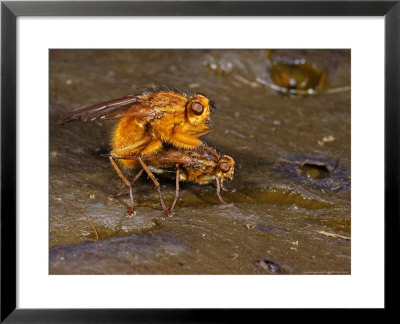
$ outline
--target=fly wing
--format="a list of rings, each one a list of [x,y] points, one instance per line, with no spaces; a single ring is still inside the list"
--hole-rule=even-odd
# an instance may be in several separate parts
[[[162,168],[168,168],[177,164],[185,166],[200,167],[201,163],[195,159],[177,150],[172,149],[170,150],[166,150],[151,154],[147,155],[141,157],[146,164],[150,166],[154,166]],[[136,160],[136,156],[128,155],[114,155],[113,157],[117,159],[126,160]]]
[[[179,149],[173,148],[165,149],[155,153],[148,155],[142,156],[143,161],[144,161],[150,165],[157,165],[161,167],[165,164],[165,167],[172,165],[179,164],[186,167],[202,168],[206,167],[215,166],[218,161],[219,157],[219,153],[215,150],[203,142],[198,148],[192,150],[188,149]]]
[[[142,101],[141,101],[139,96],[128,96],[126,97],[112,100],[91,105],[80,108],[70,112],[63,116],[58,120],[58,124],[62,125],[68,122],[74,121],[87,122],[96,120],[117,119],[127,117],[141,117],[156,118],[164,112],[151,107]]]
[[[163,165],[178,164],[188,166],[193,166],[197,165],[198,162],[190,157],[190,156],[183,154],[180,152],[176,150],[167,150],[150,155],[142,157],[142,159],[150,165],[157,165],[161,166]]]
[[[208,163],[206,164],[211,163],[211,164],[216,163],[218,162],[220,155],[217,151],[208,145],[205,142],[201,143],[203,144],[192,150],[187,150],[187,153],[192,159],[201,160],[203,161],[203,164]]]

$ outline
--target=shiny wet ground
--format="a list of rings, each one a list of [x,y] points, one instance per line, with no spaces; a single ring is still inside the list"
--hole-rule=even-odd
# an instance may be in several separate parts
[[[76,273],[117,274],[149,273],[163,274],[350,274],[351,246],[350,190],[351,184],[350,159],[350,91],[350,51],[184,50],[53,50],[50,54],[50,211],[50,274]],[[232,155],[237,164],[233,181],[226,183],[227,187],[236,189],[235,193],[221,192],[224,198],[235,203],[233,207],[220,204],[213,185],[181,184],[181,193],[174,217],[163,220],[157,193],[149,179],[142,177],[134,188],[135,201],[138,206],[136,216],[129,218],[124,216],[129,206],[129,195],[109,201],[108,196],[122,190],[123,184],[105,158],[99,155],[108,151],[109,134],[115,122],[105,121],[85,124],[73,123],[62,126],[56,126],[57,119],[66,112],[84,105],[135,93],[135,88],[165,84],[185,90],[204,93],[218,103],[212,117],[212,131],[204,139],[224,154]],[[325,71],[327,80],[324,90],[315,95],[285,94],[276,90],[269,71],[273,66],[304,60]],[[159,178],[167,204],[171,204],[175,194],[174,180]],[[99,236],[98,241],[88,218],[92,219]],[[344,89],[334,93],[329,89]]]

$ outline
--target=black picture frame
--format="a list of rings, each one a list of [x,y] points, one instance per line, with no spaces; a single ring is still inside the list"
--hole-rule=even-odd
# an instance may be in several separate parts
[[[394,298],[399,281],[395,266],[390,266],[393,259],[399,254],[391,243],[399,236],[399,157],[400,153],[399,140],[400,68],[400,0],[394,1],[153,1],[149,2],[141,1],[64,2],[60,1],[17,2],[5,1],[1,3],[1,198],[1,322],[10,323],[59,323],[116,322],[120,323],[133,322],[232,322],[239,321],[238,312],[251,312],[250,317],[263,316],[263,310],[205,310],[105,309],[100,310],[80,309],[17,309],[16,306],[16,141],[16,19],[20,16],[384,16],[385,24],[385,206],[385,309],[393,309],[397,306]],[[374,261],[371,255],[371,267]]]

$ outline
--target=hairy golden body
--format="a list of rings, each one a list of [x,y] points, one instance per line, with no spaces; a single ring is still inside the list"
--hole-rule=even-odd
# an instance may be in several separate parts
[[[160,92],[143,97],[142,102],[156,111],[160,112],[156,118],[152,117],[128,117],[120,119],[114,130],[111,142],[112,151],[111,155],[135,155],[140,153],[142,157],[155,152],[161,149],[163,143],[170,143],[176,147],[191,149],[201,145],[201,140],[197,137],[207,134],[209,130],[208,124],[210,111],[209,106],[209,101],[205,96],[198,94],[189,99],[185,95],[171,91],[160,91]],[[190,109],[191,105],[195,102],[201,104],[204,109],[203,113],[199,116],[195,115]],[[118,160],[124,166],[130,168],[135,166],[134,161],[124,160]]]
[[[199,138],[209,132],[210,107],[211,101],[205,96],[201,94],[190,96],[175,89],[163,87],[158,90],[148,90],[137,96],[130,96],[84,107],[68,113],[59,120],[59,124],[64,124],[71,121],[78,121],[85,122],[97,120],[119,119],[112,136],[111,143],[111,155],[138,155],[144,156],[160,150],[163,143],[171,143],[174,147],[192,149],[202,144]],[[132,161],[119,161],[124,167],[132,167]]]

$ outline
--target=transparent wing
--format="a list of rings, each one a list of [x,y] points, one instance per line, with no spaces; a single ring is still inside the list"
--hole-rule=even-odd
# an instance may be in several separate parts
[[[146,103],[142,102],[138,96],[128,96],[123,98],[115,99],[95,104],[83,107],[72,111],[63,116],[58,120],[58,124],[61,125],[73,121],[87,122],[96,120],[117,119],[127,117],[147,117],[154,118],[162,114],[162,111],[156,109],[148,106]]]

